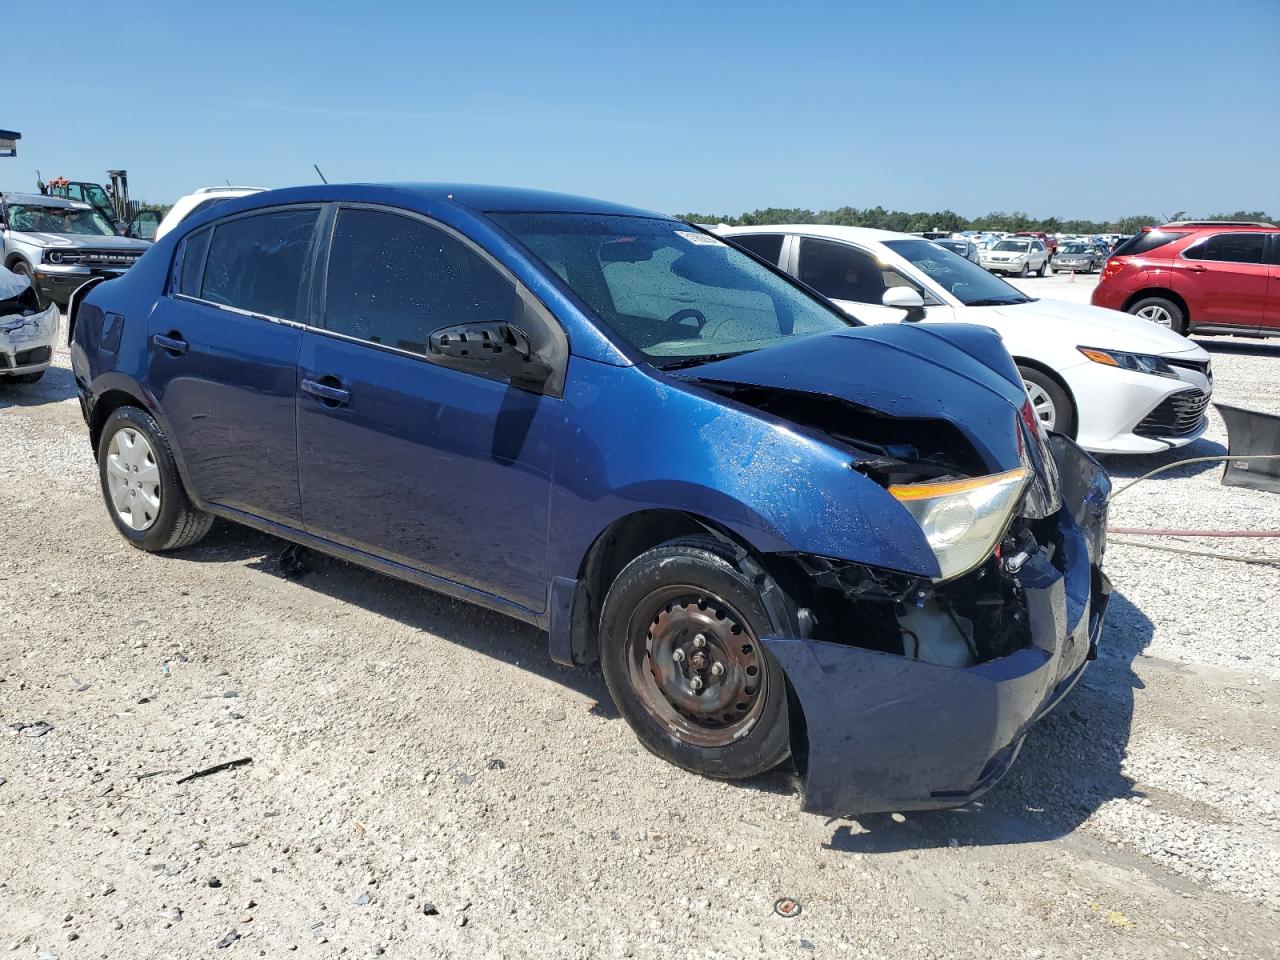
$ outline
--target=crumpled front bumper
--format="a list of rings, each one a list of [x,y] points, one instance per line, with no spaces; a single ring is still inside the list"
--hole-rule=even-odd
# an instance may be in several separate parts
[[[960,806],[990,789],[1010,768],[1029,728],[1071,689],[1096,651],[1111,585],[1101,571],[1110,481],[1101,467],[1070,440],[1055,435],[1050,442],[1060,475],[1063,505],[1057,516],[1063,544],[1064,571],[1051,563],[1043,550],[1026,562],[1017,575],[1026,595],[1032,643],[1009,656],[961,670],[842,644],[795,638],[765,638],[766,645],[780,663],[804,713],[804,729],[796,731],[794,751],[805,780],[803,810],[817,814],[839,816]]]
[[[0,375],[32,373],[48,367],[52,358],[53,344],[57,334],[59,322],[59,313],[57,307],[51,304],[41,312],[27,317],[0,315]]]

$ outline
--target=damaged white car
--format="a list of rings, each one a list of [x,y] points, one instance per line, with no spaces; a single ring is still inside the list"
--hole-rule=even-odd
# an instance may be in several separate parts
[[[0,382],[32,383],[39,380],[51,363],[53,348],[59,325],[59,312],[55,304],[42,304],[28,277],[0,267]]]

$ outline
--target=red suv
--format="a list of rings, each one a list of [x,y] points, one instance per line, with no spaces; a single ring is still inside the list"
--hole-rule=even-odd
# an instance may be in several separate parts
[[[1280,227],[1261,223],[1189,221],[1148,227],[1119,245],[1107,261],[1091,300],[1094,305],[1126,311],[1182,333],[1280,336]]]

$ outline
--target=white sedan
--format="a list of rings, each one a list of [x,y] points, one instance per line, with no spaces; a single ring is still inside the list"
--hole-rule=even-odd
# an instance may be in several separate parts
[[[971,262],[927,240],[904,234],[863,228],[810,225],[719,227],[716,232],[791,273],[858,319],[870,323],[916,320],[976,323],[995,329],[1016,361],[1037,414],[1045,427],[1074,437],[1086,450],[1102,453],[1153,453],[1190,443],[1204,434],[1212,381],[1209,353],[1172,331],[1124,313],[1095,306],[1032,298]]]

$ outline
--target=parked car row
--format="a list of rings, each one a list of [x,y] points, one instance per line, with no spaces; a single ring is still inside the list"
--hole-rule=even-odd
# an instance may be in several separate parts
[[[107,513],[126,542],[152,552],[191,546],[221,517],[496,610],[546,629],[551,658],[568,665],[599,661],[614,702],[645,747],[681,768],[728,780],[758,775],[793,756],[804,781],[804,810],[832,816],[958,806],[987,791],[1012,765],[1031,723],[1061,701],[1096,654],[1110,587],[1101,567],[1109,483],[1103,470],[1071,439],[1066,406],[1050,434],[995,326],[1043,337],[1059,318],[968,260],[921,238],[799,227],[715,234],[658,214],[579,197],[460,185],[326,185],[245,195],[195,213],[166,233],[125,276],[79,287],[68,308],[72,365]],[[1113,377],[1137,391],[1192,389],[1157,353],[1202,354],[1170,331],[1111,312],[1078,306],[1081,318],[1062,341],[1092,393]],[[936,320],[984,317],[983,324],[862,322],[929,315]],[[1102,420],[1082,404],[1079,424]]]

